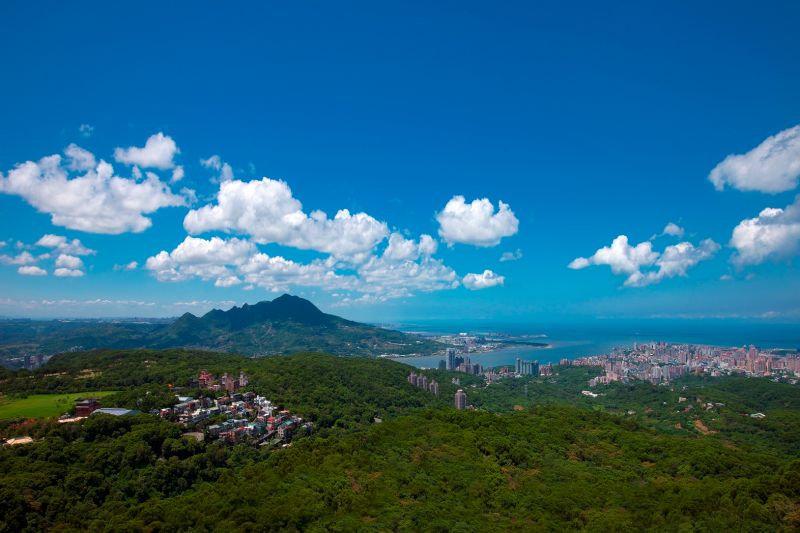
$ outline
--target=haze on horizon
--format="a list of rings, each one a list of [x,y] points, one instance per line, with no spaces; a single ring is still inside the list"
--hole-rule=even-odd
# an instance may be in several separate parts
[[[796,34],[800,6],[789,1],[769,8],[622,4],[575,8],[553,4],[490,6],[476,3],[385,5],[314,5],[181,6],[147,3],[121,15],[114,6],[96,3],[39,7],[21,4],[0,7],[3,128],[0,135],[0,317],[167,317],[271,299],[286,291],[309,299],[326,312],[364,321],[444,320],[550,322],[605,319],[733,319],[800,323],[800,126]]]

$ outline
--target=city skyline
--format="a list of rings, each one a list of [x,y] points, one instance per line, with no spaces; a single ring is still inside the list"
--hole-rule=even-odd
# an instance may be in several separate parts
[[[800,80],[793,45],[798,6],[787,3],[768,11],[737,3],[722,12],[709,6],[586,6],[577,12],[563,7],[511,5],[497,12],[475,3],[446,7],[361,5],[356,9],[275,5],[236,9],[196,7],[188,16],[180,6],[161,6],[152,38],[133,42],[129,35],[148,25],[149,8],[122,17],[108,6],[54,6],[41,14],[28,5],[3,9],[1,66],[9,81],[2,88],[4,125],[0,155],[0,317],[168,317],[272,299],[286,291],[312,300],[327,312],[366,321],[460,318],[476,320],[549,321],[584,319],[733,318],[800,323],[798,255],[800,251],[800,108],[795,88]],[[593,23],[600,9],[605,25]]]

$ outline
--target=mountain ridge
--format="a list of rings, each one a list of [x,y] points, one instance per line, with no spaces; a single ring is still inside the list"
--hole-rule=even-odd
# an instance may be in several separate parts
[[[267,355],[312,350],[325,351],[340,356],[421,353],[432,353],[441,348],[439,344],[421,337],[348,320],[335,315],[324,313],[309,300],[289,294],[283,294],[273,300],[235,306],[227,310],[214,309],[199,317],[188,312],[172,323],[152,333],[148,347],[161,348],[182,346],[235,352],[247,355]]]
[[[31,353],[53,354],[71,350],[107,348],[196,348],[213,351],[223,351],[252,356],[287,354],[305,351],[322,351],[341,356],[362,356],[373,357],[385,354],[405,355],[414,353],[431,354],[445,348],[441,344],[426,338],[348,320],[322,311],[310,301],[297,296],[284,294],[271,301],[267,300],[233,307],[227,310],[213,309],[200,316],[187,312],[171,322],[154,324],[77,322],[66,324],[56,321],[18,324],[8,323],[0,324],[0,338],[8,339],[8,344],[0,344],[0,355],[5,359]]]

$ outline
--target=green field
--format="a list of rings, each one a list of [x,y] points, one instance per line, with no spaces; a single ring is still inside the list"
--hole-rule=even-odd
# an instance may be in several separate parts
[[[96,392],[70,393],[66,394],[47,394],[33,395],[20,399],[8,398],[0,396],[0,420],[14,418],[40,418],[60,415],[67,412],[74,404],[76,399],[88,397],[103,397],[114,393],[116,391],[100,391]]]

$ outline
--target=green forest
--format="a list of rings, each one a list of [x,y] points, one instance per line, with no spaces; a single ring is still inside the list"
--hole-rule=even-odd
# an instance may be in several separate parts
[[[278,451],[197,441],[182,437],[183,428],[148,414],[127,417],[93,416],[77,424],[59,424],[53,419],[7,420],[0,423],[0,436],[31,435],[35,443],[0,449],[0,531],[567,531],[800,531],[800,388],[759,378],[687,378],[667,386],[619,383],[593,389],[599,396],[594,399],[581,394],[594,368],[555,367],[555,376],[508,379],[487,386],[480,377],[441,371],[422,371],[441,384],[439,397],[410,385],[406,379],[411,368],[391,361],[310,354],[255,359],[193,350],[106,350],[60,355],[36,372],[4,370],[0,377],[0,392],[8,399],[43,393],[120,391],[102,399],[103,405],[141,407],[143,397],[154,407],[175,397],[167,386],[182,387],[202,368],[218,374],[243,370],[252,378],[248,388],[314,422],[315,432]],[[457,376],[474,409],[458,411],[451,406]],[[765,418],[748,416],[758,410]]]

